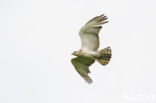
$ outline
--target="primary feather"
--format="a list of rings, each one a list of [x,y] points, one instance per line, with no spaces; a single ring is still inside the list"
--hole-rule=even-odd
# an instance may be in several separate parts
[[[93,59],[88,58],[84,57],[76,57],[78,58],[73,58],[71,61],[75,68],[78,73],[84,78],[87,83],[92,83],[92,79],[88,76],[88,73],[90,73],[89,69],[89,66],[95,62],[95,60]]]

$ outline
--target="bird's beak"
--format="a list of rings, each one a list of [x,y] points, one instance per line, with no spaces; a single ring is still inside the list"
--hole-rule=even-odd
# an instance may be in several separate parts
[[[70,54],[73,55],[74,55],[74,51],[73,53]]]

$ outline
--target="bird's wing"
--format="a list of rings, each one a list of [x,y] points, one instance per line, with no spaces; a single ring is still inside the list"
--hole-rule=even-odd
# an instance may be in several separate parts
[[[84,78],[86,82],[90,84],[91,82],[92,84],[92,80],[88,75],[89,72],[90,74],[89,67],[89,66],[95,62],[95,60],[93,59],[88,58],[84,57],[75,57],[77,58],[73,58],[71,61],[77,72]]]
[[[102,28],[102,24],[104,24],[108,22],[107,20],[106,22],[107,18],[107,17],[103,15],[99,15],[101,16],[97,16],[92,19],[85,24],[80,30],[79,34],[81,39],[81,49],[84,50],[96,51],[98,49],[99,45],[99,38],[98,34],[101,28]]]

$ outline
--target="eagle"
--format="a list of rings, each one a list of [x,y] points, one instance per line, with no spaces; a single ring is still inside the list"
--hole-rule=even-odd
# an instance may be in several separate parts
[[[71,54],[77,57],[76,58],[72,58],[71,61],[71,62],[75,68],[78,73],[79,73],[81,77],[83,77],[85,81],[89,84],[91,84],[93,82],[91,78],[90,78],[88,74],[90,73],[89,67],[96,61],[97,61],[102,65],[104,66],[108,64],[110,60],[112,55],[111,50],[111,48],[109,46],[101,50],[98,50],[99,46],[99,33],[102,27],[102,25],[108,22],[107,19],[107,17],[103,14],[99,16],[97,16],[95,17],[90,20],[80,29],[79,34],[81,41],[81,46],[80,50],[76,51],[75,51]]]

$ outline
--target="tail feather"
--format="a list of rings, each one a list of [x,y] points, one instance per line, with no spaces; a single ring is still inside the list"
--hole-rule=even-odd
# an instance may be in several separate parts
[[[101,50],[97,53],[101,56],[96,60],[101,64],[104,65],[107,65],[108,64],[110,60],[112,55],[111,48],[109,47],[106,48]]]

